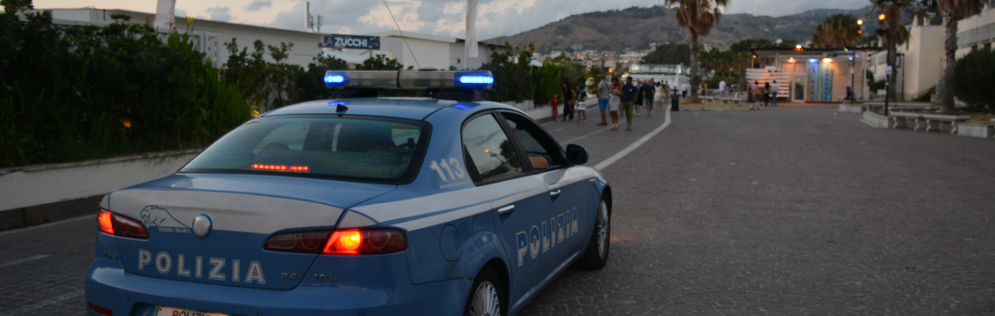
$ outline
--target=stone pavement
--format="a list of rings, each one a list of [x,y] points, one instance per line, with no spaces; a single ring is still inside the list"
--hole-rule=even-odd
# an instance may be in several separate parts
[[[523,310],[519,315],[907,315],[912,314],[995,315],[995,180],[995,143],[991,140],[900,130],[875,129],[858,122],[859,114],[842,114],[829,107],[778,107],[759,112],[675,112],[670,127],[630,154],[602,171],[612,183],[615,196],[611,261],[600,271],[567,270]],[[85,308],[82,278],[92,257],[96,221],[89,217],[0,234],[0,315],[82,315]],[[591,152],[593,166],[662,124],[663,115],[637,117],[634,131],[611,132],[597,126],[597,110],[589,112],[588,123],[550,122],[543,125],[561,141],[580,144]]]
[[[610,264],[602,271],[568,270],[538,295],[519,315],[911,315],[995,315],[995,156],[995,141],[942,134],[871,128],[858,121],[859,114],[837,114],[832,107],[778,107],[759,112],[676,112],[669,128],[623,160],[602,170],[612,183],[615,196]],[[588,148],[600,148],[617,135],[600,133],[576,142]],[[573,133],[568,127],[556,132],[558,140],[586,132],[584,127]],[[544,125],[552,130],[563,127],[562,122]]]

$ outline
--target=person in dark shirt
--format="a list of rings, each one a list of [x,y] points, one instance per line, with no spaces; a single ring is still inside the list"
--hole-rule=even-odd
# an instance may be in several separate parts
[[[622,98],[623,110],[625,113],[628,126],[626,130],[631,131],[633,118],[634,105],[634,101],[636,97],[639,90],[635,85],[634,87],[631,77],[626,77],[626,82],[622,89],[623,94]]]
[[[573,107],[576,103],[576,99],[574,95],[573,89],[570,88],[567,82],[562,82],[563,106],[563,117],[562,121],[568,121],[573,119],[574,115],[573,111]]]

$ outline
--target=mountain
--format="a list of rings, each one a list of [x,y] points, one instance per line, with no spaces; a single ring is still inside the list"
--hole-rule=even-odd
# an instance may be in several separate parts
[[[506,42],[516,46],[534,44],[537,52],[548,53],[553,50],[569,50],[572,45],[582,45],[584,49],[615,51],[621,51],[626,48],[643,49],[648,48],[650,43],[685,42],[689,39],[687,31],[679,29],[676,17],[676,10],[658,6],[652,7],[632,7],[622,10],[601,11],[574,15],[538,28],[511,36],[503,36],[484,41],[489,43],[502,44]],[[725,48],[739,40],[748,38],[793,39],[803,44],[811,39],[811,31],[828,16],[837,13],[849,13],[866,20],[866,8],[852,10],[838,9],[822,9],[810,10],[799,14],[779,17],[759,16],[748,14],[734,14],[722,15],[720,22],[707,37],[699,37],[699,43],[709,47],[715,46]]]

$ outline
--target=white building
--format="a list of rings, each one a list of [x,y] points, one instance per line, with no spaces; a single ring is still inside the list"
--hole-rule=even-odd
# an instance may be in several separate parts
[[[492,52],[510,52],[510,47],[478,42],[478,57],[465,59],[465,39],[411,32],[403,32],[404,37],[401,36],[401,32],[395,30],[383,32],[367,34],[380,37],[380,50],[365,50],[343,49],[343,52],[359,55],[366,57],[378,55],[384,55],[390,58],[394,58],[406,68],[411,67],[416,68],[433,68],[443,70],[453,67],[457,69],[477,69],[490,60]]]
[[[219,67],[228,60],[229,54],[224,45],[235,39],[240,49],[248,47],[249,52],[254,51],[253,44],[256,40],[260,40],[266,45],[278,46],[282,43],[294,44],[285,63],[307,67],[314,57],[321,53],[322,34],[217,21],[200,19],[193,19],[190,25],[192,29],[192,35],[199,50],[208,54],[208,58],[214,62],[215,66]],[[155,14],[128,10],[112,9],[78,8],[80,9],[38,9],[46,11],[51,11],[56,24],[71,24],[104,26],[116,22],[110,17],[114,14],[123,14],[131,16],[130,23],[143,24],[154,20]],[[176,17],[174,25],[178,32],[185,33],[187,22],[186,17]],[[271,61],[267,52],[266,59]],[[162,34],[168,30],[160,30]]]
[[[467,62],[464,57],[464,40],[459,38],[409,32],[403,32],[407,40],[407,46],[397,30],[363,35],[380,36],[381,43],[380,50],[373,51],[344,49],[340,50],[322,47],[325,34],[200,19],[192,19],[190,25],[192,29],[191,36],[198,50],[206,53],[218,68],[229,59],[229,53],[224,44],[236,39],[239,49],[247,48],[250,53],[254,51],[253,44],[256,40],[261,40],[264,45],[271,45],[279,47],[281,43],[294,44],[285,63],[298,65],[306,68],[315,56],[323,53],[343,59],[352,64],[358,64],[371,56],[379,54],[396,59],[405,67],[447,69],[451,66],[460,69],[476,69],[490,60],[492,51],[510,51],[508,47],[483,43],[478,44],[478,57],[472,58]],[[131,16],[129,23],[143,24],[153,22],[155,15],[151,13],[114,9],[77,8],[79,9],[37,9],[52,12],[54,23],[64,25],[90,25],[103,26],[116,22],[110,17],[115,14],[123,14]],[[186,34],[187,22],[186,17],[176,17],[174,24],[178,32]],[[267,60],[271,62],[268,51],[265,55]],[[159,32],[166,33],[167,29]]]
[[[897,87],[895,91],[899,96],[899,100],[909,100],[918,97],[937,85],[942,77],[945,65],[944,43],[946,38],[945,29],[945,19],[938,17],[932,20],[924,19],[918,19],[909,25],[910,39],[905,45],[898,46],[899,66],[894,68],[897,81]],[[972,16],[958,22],[958,35],[956,57],[960,58],[973,51],[981,49],[990,50],[995,39],[995,10],[990,3],[980,14]],[[886,52],[881,52],[871,56],[869,60],[868,69],[874,72],[875,80],[884,80],[886,69]]]

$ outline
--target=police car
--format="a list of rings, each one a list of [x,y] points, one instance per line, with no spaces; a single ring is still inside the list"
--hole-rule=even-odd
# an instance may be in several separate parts
[[[228,133],[171,176],[110,193],[101,200],[95,256],[85,278],[89,315],[514,315],[560,273],[571,266],[600,270],[608,260],[612,199],[608,181],[595,169],[583,165],[588,159],[587,150],[573,144],[563,149],[541,126],[517,109],[481,99],[476,91],[490,89],[495,81],[489,72],[431,71],[329,71],[323,79],[328,87],[342,89],[336,99],[301,103],[265,113]],[[382,89],[425,89],[426,98],[376,98]]]

